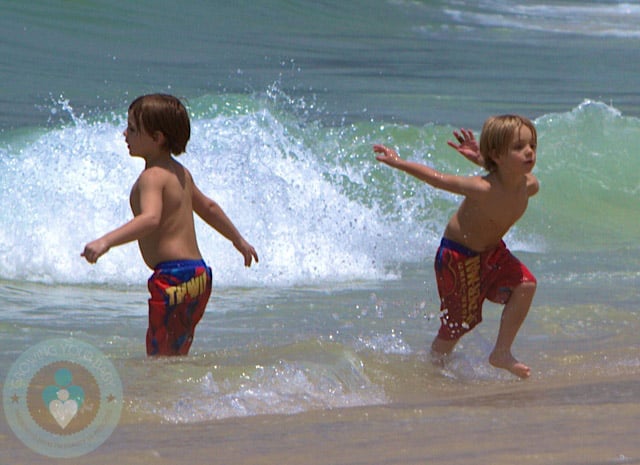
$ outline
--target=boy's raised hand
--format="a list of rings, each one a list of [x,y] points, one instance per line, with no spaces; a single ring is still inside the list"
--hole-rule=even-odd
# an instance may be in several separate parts
[[[372,147],[374,152],[380,154],[376,156],[377,160],[388,165],[393,166],[401,159],[395,150],[392,149],[380,144],[376,144]]]
[[[451,141],[447,142],[449,146],[453,148],[461,154],[467,159],[473,163],[480,166],[484,166],[484,160],[480,152],[478,143],[476,140],[472,131],[462,128],[461,127],[460,132],[454,130],[453,134],[458,142],[458,145]]]

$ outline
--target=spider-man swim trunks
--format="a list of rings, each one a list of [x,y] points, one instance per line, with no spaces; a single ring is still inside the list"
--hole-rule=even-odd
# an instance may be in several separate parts
[[[180,260],[160,263],[156,266],[154,272],[148,281],[148,286],[151,296],[149,300],[149,326],[146,338],[147,355],[187,355],[194,336],[195,327],[202,317],[211,293],[212,287],[211,269],[201,260]]]
[[[441,326],[437,337],[446,340],[456,340],[482,321],[482,305],[485,298],[495,303],[504,304],[508,301],[513,289],[524,282],[536,282],[536,279],[526,266],[513,256],[502,241],[495,249],[480,254],[453,241],[443,238],[435,259],[435,271],[441,303],[440,316]]]

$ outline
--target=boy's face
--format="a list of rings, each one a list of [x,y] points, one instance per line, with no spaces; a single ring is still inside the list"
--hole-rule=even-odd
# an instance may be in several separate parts
[[[532,132],[528,127],[523,125],[514,136],[507,153],[496,160],[497,164],[503,168],[516,172],[525,174],[531,172],[536,163],[536,142]]]
[[[137,156],[145,158],[157,150],[157,144],[156,140],[137,124],[131,112],[129,111],[127,127],[123,133],[131,156]]]

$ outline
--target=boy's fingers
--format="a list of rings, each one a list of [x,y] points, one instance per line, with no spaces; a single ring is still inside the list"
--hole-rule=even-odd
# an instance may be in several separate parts
[[[375,144],[373,147],[374,152],[387,154],[389,153],[393,153],[393,150],[383,145],[379,144]]]
[[[254,259],[257,264],[259,261],[257,253],[253,247],[251,247],[245,252],[243,252],[244,258],[245,267],[250,267]]]
[[[383,145],[376,144],[373,147],[374,152],[384,154],[384,156],[398,157],[398,155],[395,150],[394,150]],[[381,157],[377,157],[378,160],[381,161]]]

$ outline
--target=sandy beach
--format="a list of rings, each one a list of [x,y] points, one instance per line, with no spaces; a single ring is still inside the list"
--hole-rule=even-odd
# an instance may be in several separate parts
[[[533,380],[477,389],[476,393],[468,392],[430,402],[421,402],[417,399],[380,406],[315,411],[291,415],[263,415],[186,425],[122,423],[107,441],[94,452],[76,459],[53,459],[35,454],[18,442],[4,424],[0,431],[0,442],[4,457],[2,463],[29,465],[59,463],[96,465],[109,463],[166,465],[185,462],[194,464],[317,465],[417,465],[432,464],[543,465],[640,464],[640,407],[637,402],[640,395],[640,385],[635,377],[616,377],[605,380],[585,377],[577,382],[540,383]]]

